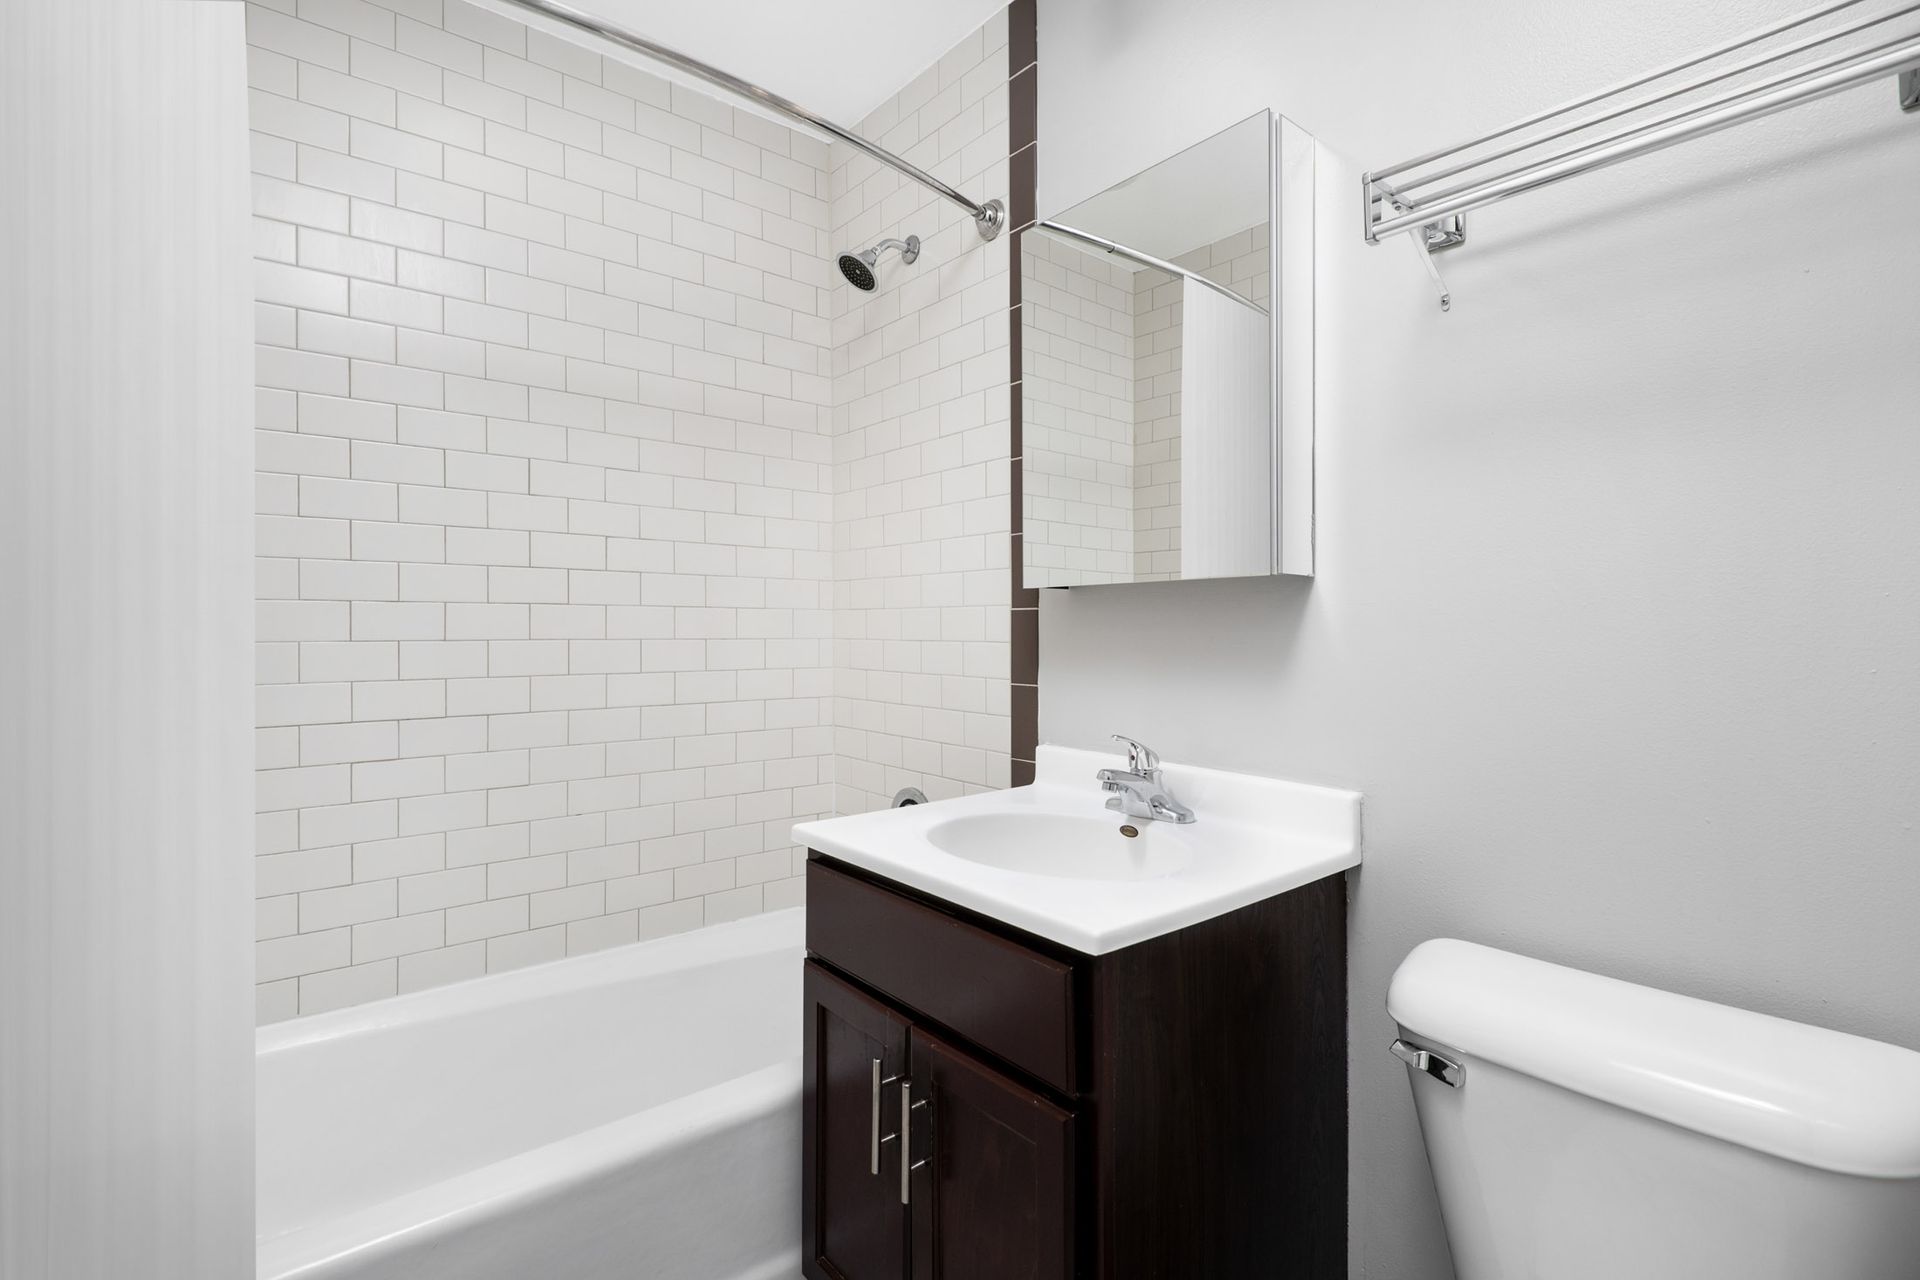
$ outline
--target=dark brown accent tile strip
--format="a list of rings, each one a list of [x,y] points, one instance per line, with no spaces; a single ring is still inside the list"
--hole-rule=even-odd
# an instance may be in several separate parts
[[[1013,456],[1020,457],[1023,453],[1023,416],[1020,410],[1023,375],[1022,310],[1018,304],[1010,308],[1009,325],[1010,381],[1013,385],[1010,404],[1011,428],[1010,451]],[[1013,278],[1019,278],[1016,271]]]
[[[1026,786],[1034,781],[1038,731],[1038,592],[1024,585],[1024,474],[1022,230],[1034,220],[1037,194],[1037,0],[1013,0],[1008,8],[1009,140],[1009,319],[1010,585],[1011,690],[1010,784]]]
[[[1023,260],[1023,238],[1027,231],[1023,229],[1010,232],[1009,256],[1011,265],[1010,271],[1009,304],[1011,308],[1019,308],[1023,301],[1021,264]],[[1017,329],[1017,317],[1015,317],[1016,327],[1013,336],[1012,346],[1016,351],[1020,346]]]
[[[1020,299],[1015,298],[1011,316],[1005,321],[1008,332],[1008,356],[1012,362],[1012,383],[1017,396],[1020,391],[1020,371],[1025,362],[1020,360]],[[1020,273],[1014,270],[1015,289],[1019,288]],[[1020,453],[1020,445],[1016,443],[1013,453]],[[1017,251],[1021,247],[1017,245],[1013,247]]]
[[[1037,141],[1037,68],[1030,65],[1014,75],[1009,86],[1009,127],[1010,151],[1016,152]]]
[[[1011,689],[1012,733],[1012,754],[1015,759],[1033,759],[1037,743],[1037,685],[1015,683]]]
[[[1037,54],[1037,15],[1036,0],[1014,0],[1008,7],[1009,29],[1009,75],[1017,74],[1035,62]]]
[[[1039,631],[1037,609],[1013,609],[1012,614],[1011,639],[1011,664],[1012,682],[1016,685],[1037,684]]]
[[[1011,390],[1014,406],[1009,423],[1011,460],[1022,463],[1024,457],[1024,425],[1018,407],[1018,402],[1023,390],[1023,384],[1015,383]],[[1010,478],[1010,488],[1013,507],[1012,529],[1019,532],[1024,527],[1024,468],[1016,465]]]
[[[1012,228],[1022,228],[1033,222],[1035,216],[1037,153],[1037,142],[1016,151],[1010,158],[1009,223]]]

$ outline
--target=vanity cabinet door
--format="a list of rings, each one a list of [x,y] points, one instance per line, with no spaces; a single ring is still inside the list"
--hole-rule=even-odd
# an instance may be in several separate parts
[[[803,1274],[810,1280],[902,1280],[906,1262],[906,1211],[900,1192],[898,1128],[900,1085],[907,1063],[907,1026],[899,1015],[848,985],[816,962],[808,961],[804,975]]]
[[[911,1163],[912,1280],[1073,1280],[1073,1117],[1032,1090],[1005,1077],[916,1027],[911,1034],[911,1101],[909,1158]]]

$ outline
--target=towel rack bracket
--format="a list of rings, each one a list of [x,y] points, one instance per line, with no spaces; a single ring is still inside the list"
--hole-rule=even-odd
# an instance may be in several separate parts
[[[1425,246],[1429,253],[1437,253],[1456,248],[1466,243],[1466,222],[1464,212],[1445,216],[1422,227]]]

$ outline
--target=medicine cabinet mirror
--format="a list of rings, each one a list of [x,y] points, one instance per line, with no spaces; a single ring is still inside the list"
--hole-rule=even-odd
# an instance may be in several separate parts
[[[1313,475],[1314,143],[1290,121],[1264,110],[1031,227],[1022,235],[1022,499],[1025,584],[1038,587],[1071,587],[1167,580],[1313,573]]]

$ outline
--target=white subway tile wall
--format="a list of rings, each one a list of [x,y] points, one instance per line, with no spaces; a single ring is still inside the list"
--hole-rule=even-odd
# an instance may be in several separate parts
[[[258,279],[258,1008],[263,1021],[323,1010],[800,902],[791,823],[832,810],[834,479],[852,464],[835,456],[829,156],[824,143],[457,0],[269,0],[248,4]],[[1005,731],[969,719],[1005,713],[1004,586],[989,582],[1007,520],[964,505],[998,491],[986,464],[1004,454],[1004,341],[984,315],[991,282],[1004,321],[1005,278],[943,231],[922,270],[927,342],[861,355],[895,371],[870,381],[891,422],[931,408],[936,446],[882,465],[889,480],[956,502],[956,528],[927,544],[899,542],[874,604],[904,605],[892,585],[928,571],[928,593],[883,645],[920,640],[918,609],[945,598],[924,656],[887,655],[892,708],[925,697],[910,739],[953,750],[930,763],[956,782],[1004,781]],[[987,147],[989,98],[1004,108],[1004,70],[990,94],[969,75],[989,54],[978,35],[923,96],[954,104],[919,151]],[[863,177],[861,225],[914,210],[915,195]],[[907,353],[919,381],[948,379],[916,396],[899,363]],[[993,165],[967,152],[965,174],[984,183]]]
[[[800,903],[803,853],[789,841],[793,821],[882,805],[902,785],[940,795],[1009,784],[1008,241],[983,246],[965,214],[869,160],[458,0],[256,0],[248,6],[254,140],[259,405],[258,1016],[283,1019]],[[862,131],[982,197],[1007,189],[1006,19],[999,15],[877,111]],[[927,247],[912,269],[890,261],[873,296],[839,283],[832,253],[913,230]]]
[[[1010,785],[1010,238],[982,243],[969,213],[838,143],[832,148],[832,236],[836,250],[859,250],[887,237],[921,236],[922,256],[909,266],[890,253],[880,262],[876,292],[833,289],[834,784],[839,812],[884,808],[902,787],[917,787],[935,799]],[[856,126],[857,130],[978,199],[1007,195],[1009,182],[1007,14],[1003,10]]]

